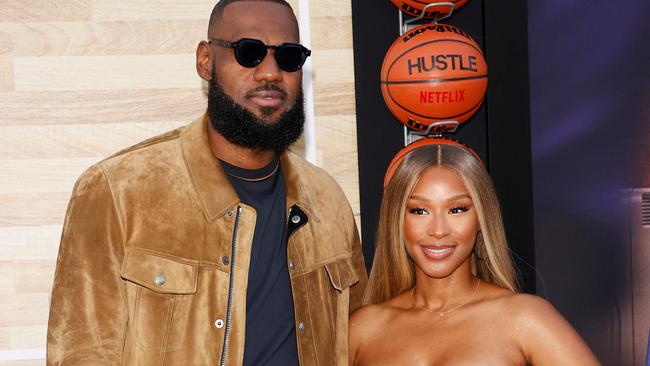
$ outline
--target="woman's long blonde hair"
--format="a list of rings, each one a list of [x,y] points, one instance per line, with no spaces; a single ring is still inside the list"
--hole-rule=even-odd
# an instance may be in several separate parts
[[[370,278],[364,297],[364,305],[383,302],[414,286],[414,265],[406,251],[404,243],[404,217],[406,204],[409,196],[423,172],[430,167],[443,167],[451,169],[457,174],[469,192],[479,220],[480,230],[471,257],[472,273],[483,280],[514,291],[518,289],[516,274],[511,260],[506,240],[499,203],[490,177],[482,163],[470,151],[458,146],[442,144],[419,147],[409,153],[397,169],[389,183],[385,188],[382,201],[376,242],[377,246]]]

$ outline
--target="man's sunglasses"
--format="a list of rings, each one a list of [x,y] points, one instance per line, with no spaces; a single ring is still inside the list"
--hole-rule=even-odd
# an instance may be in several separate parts
[[[302,68],[307,58],[311,55],[311,51],[300,44],[290,43],[284,43],[278,46],[264,44],[261,40],[247,38],[243,38],[234,42],[218,39],[208,39],[208,43],[234,49],[235,58],[240,65],[244,67],[251,68],[260,64],[266,56],[269,48],[275,51],[275,59],[278,66],[283,70],[289,72],[293,72]]]

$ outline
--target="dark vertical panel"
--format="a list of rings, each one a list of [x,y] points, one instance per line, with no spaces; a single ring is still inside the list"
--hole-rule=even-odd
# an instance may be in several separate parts
[[[528,56],[527,27],[527,10],[525,1],[495,1],[485,0],[485,48],[489,69],[489,85],[486,103],[488,125],[489,169],[501,202],[508,240],[521,276],[523,289],[527,292],[535,293],[535,272],[533,267],[535,262],[532,193],[532,173],[531,166]]]
[[[398,10],[387,0],[352,0],[352,9],[355,73],[355,87],[359,173],[362,237],[365,261],[369,269],[374,255],[374,238],[379,212],[384,171],[393,155],[403,144],[403,134],[401,125],[396,122],[389,110],[385,106],[381,95],[379,76],[384,54],[399,33]]]

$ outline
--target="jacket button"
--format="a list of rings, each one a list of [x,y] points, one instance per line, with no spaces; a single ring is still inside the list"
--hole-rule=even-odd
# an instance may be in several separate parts
[[[288,266],[290,270],[294,270],[295,269],[295,265],[293,261],[291,260],[288,261]]]
[[[226,213],[226,217],[228,218],[232,218],[234,215],[234,211],[231,209],[229,209]]]
[[[301,220],[300,216],[296,215],[292,216],[291,219],[292,223],[297,224],[301,221]]]
[[[156,285],[162,286],[165,282],[165,277],[163,275],[159,274],[154,279]]]
[[[224,265],[228,265],[230,261],[229,260],[228,256],[223,256],[222,259],[222,261]]]
[[[223,328],[224,324],[223,320],[221,319],[217,319],[214,324],[216,328],[220,329]]]
[[[300,324],[299,322],[298,329],[301,334],[304,332],[305,328],[304,323],[301,322]]]

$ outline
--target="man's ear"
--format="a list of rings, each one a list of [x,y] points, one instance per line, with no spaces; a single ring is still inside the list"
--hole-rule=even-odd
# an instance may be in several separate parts
[[[207,81],[211,81],[211,72],[212,64],[210,55],[209,44],[204,40],[199,42],[196,52],[196,67],[198,75],[203,79]]]

